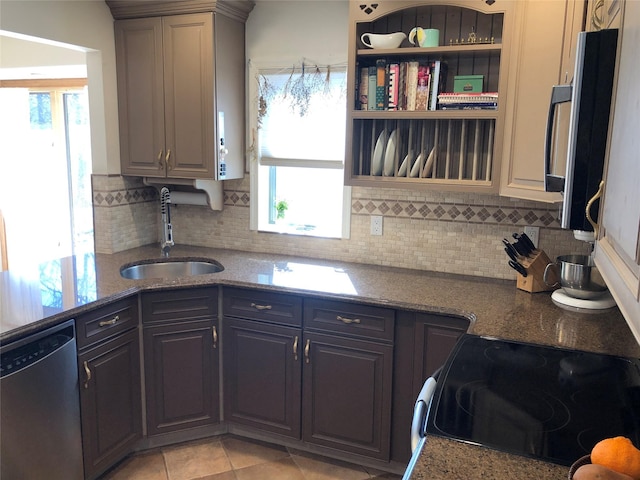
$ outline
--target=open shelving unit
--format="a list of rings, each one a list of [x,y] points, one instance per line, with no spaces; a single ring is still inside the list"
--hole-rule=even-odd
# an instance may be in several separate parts
[[[507,58],[509,2],[497,2],[490,6],[483,2],[451,0],[447,2],[388,1],[370,4],[352,1],[350,5],[350,44],[348,74],[347,148],[346,152],[345,181],[348,185],[444,189],[497,193],[505,114]],[[384,109],[378,110],[362,109],[359,93],[362,69],[374,66],[380,59],[386,64],[412,62],[428,65],[436,61],[446,63],[447,75],[439,92],[454,92],[454,77],[458,75],[483,75],[483,92],[498,92],[497,106],[491,109],[433,110]],[[403,32],[408,35],[412,28],[437,28],[440,32],[440,46],[423,48],[411,45],[407,39],[396,49],[374,49],[366,47],[360,40],[361,34]]]

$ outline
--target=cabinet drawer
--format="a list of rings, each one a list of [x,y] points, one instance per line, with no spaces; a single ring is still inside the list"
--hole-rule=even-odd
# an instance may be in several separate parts
[[[366,338],[389,341],[393,341],[395,311],[390,309],[345,302],[316,299],[305,299],[304,310],[304,316],[305,328],[321,331],[346,334]]]
[[[230,288],[225,288],[223,292],[223,314],[226,316],[258,320],[287,325],[300,326],[302,318],[302,298],[294,295],[260,291]]]
[[[77,339],[78,349],[83,348],[122,332],[137,326],[139,318],[138,312],[138,298],[136,295],[123,299],[81,315],[76,318]]]
[[[151,323],[217,318],[217,307],[218,303],[217,294],[217,287],[209,287],[205,288],[199,288],[165,291],[143,293],[141,302],[143,315],[142,321],[144,324]]]

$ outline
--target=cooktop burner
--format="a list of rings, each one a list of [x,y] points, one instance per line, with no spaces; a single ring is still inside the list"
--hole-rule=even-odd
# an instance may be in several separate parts
[[[427,433],[451,438],[568,466],[580,457],[589,453],[598,440],[619,435],[628,436],[636,446],[640,446],[640,360],[577,351],[468,335],[463,335],[440,374],[429,417]]]

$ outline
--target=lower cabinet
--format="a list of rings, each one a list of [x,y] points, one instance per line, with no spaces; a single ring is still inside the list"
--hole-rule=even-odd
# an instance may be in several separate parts
[[[326,455],[356,455],[382,462],[406,463],[410,457],[410,427],[414,400],[425,379],[443,364],[461,334],[469,328],[469,320],[457,317],[404,311],[343,301],[248,289],[224,287],[222,338],[218,338],[218,286],[146,292],[140,295],[142,330],[138,323],[138,296],[129,297],[79,316],[77,322],[85,478],[94,479],[134,450],[142,435],[141,367],[145,370],[146,428],[149,437],[219,424],[220,420],[219,388],[220,350],[224,352],[224,410],[227,423],[265,433],[276,443],[279,436],[287,445],[292,441]],[[144,366],[140,364],[140,330],[142,334]]]
[[[137,296],[133,297],[79,317],[76,321],[80,351],[78,357],[84,469],[86,479],[94,479],[132,451],[135,443],[142,437],[142,416],[139,337],[138,323]]]
[[[301,329],[232,318],[225,318],[223,339],[224,347],[224,387],[225,419],[231,422],[298,439],[301,433],[300,403],[301,399]]]
[[[219,346],[217,316],[217,288],[201,288],[143,294],[142,307],[147,428],[147,434],[151,436],[219,423]]]
[[[232,424],[251,427],[309,444],[383,460],[389,460],[393,348],[393,310],[336,301],[328,301],[291,295],[232,288],[225,288],[223,294],[223,317],[225,420]]]
[[[303,390],[303,440],[310,443],[383,460],[389,460],[392,377],[392,363],[393,347],[372,342],[312,332],[305,332],[304,339],[305,344]]]
[[[460,336],[468,330],[471,321],[462,317],[439,315],[405,311],[397,312],[393,380],[393,398],[391,442],[391,460],[406,464],[411,457],[410,430],[415,400],[425,380],[436,372],[445,362]]]

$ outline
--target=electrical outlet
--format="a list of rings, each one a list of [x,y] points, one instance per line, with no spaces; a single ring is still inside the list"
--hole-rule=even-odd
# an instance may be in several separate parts
[[[537,249],[538,246],[539,240],[539,231],[540,227],[529,226],[525,226],[527,227],[524,227],[524,232],[531,240]]]
[[[377,215],[372,215],[371,217],[371,221],[370,234],[373,235],[381,236],[383,232],[383,216]]]

